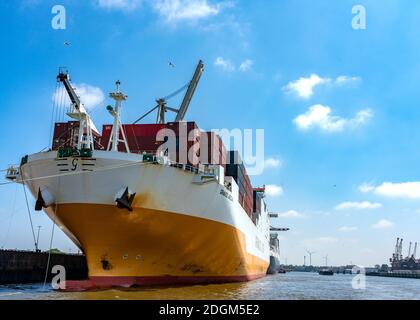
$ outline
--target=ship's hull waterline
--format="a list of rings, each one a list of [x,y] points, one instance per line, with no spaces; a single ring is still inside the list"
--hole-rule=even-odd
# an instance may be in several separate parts
[[[254,279],[265,275],[268,265],[266,261],[247,253],[245,237],[239,230],[225,224],[191,216],[141,208],[134,208],[133,212],[128,213],[109,205],[64,204],[57,207],[56,214],[58,219],[80,242],[87,257],[90,282],[85,285],[97,287],[112,285],[128,286],[133,285],[148,285],[242,281]],[[68,288],[83,287],[83,283],[67,283]]]
[[[204,184],[193,183],[194,173],[164,165],[141,163],[139,155],[96,151],[91,159],[72,158],[56,159],[55,152],[40,153],[29,157],[29,162],[21,167],[21,174],[36,199],[40,188],[55,200],[44,210],[83,251],[87,258],[90,280],[83,282],[66,282],[66,290],[79,290],[117,286],[216,283],[253,280],[265,275],[269,264],[268,231],[267,222],[263,218],[256,226],[233,197],[226,196],[225,186],[216,181]],[[133,211],[118,208],[115,203],[116,193],[127,187],[136,194],[133,204]]]

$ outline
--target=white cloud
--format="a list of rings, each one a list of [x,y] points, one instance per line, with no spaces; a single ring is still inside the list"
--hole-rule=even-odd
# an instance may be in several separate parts
[[[335,79],[334,84],[338,86],[341,86],[352,83],[359,82],[361,81],[361,79],[360,77],[344,76],[340,76]]]
[[[91,109],[99,105],[104,102],[105,96],[102,90],[98,87],[97,87],[81,83],[83,84],[74,84],[73,86],[77,95],[79,96],[80,100],[85,106],[87,109]],[[64,88],[61,88],[53,94],[52,100],[53,98],[54,103],[59,104],[64,100],[66,104],[70,104],[70,100]]]
[[[362,202],[344,202],[336,206],[335,209],[338,210],[356,209],[357,210],[370,209],[374,209],[381,208],[382,206],[382,204],[378,203],[372,203],[368,201],[364,201]]]
[[[214,63],[215,66],[219,67],[223,70],[227,72],[233,72],[237,70],[241,72],[247,72],[251,70],[253,65],[253,60],[248,59],[244,61],[240,64],[238,69],[236,68],[235,63],[234,64],[231,60],[218,56],[220,57],[217,57]]]
[[[206,0],[154,0],[153,3],[153,7],[159,14],[165,18],[167,22],[173,22],[181,20],[197,20],[199,19],[217,15],[219,14],[223,7],[231,5],[228,3],[211,4]]]
[[[358,188],[363,192],[372,192],[378,195],[386,197],[397,198],[420,199],[420,182],[409,182],[399,183],[385,182],[378,186],[369,185],[369,188],[365,183]]]
[[[141,0],[98,0],[97,3],[98,6],[105,9],[114,9],[130,11],[135,9],[141,4]]]
[[[388,220],[384,220],[386,219],[382,220],[381,220],[376,223],[372,225],[372,228],[377,229],[385,229],[390,228],[394,226],[394,223]]]
[[[265,159],[264,163],[264,167],[267,168],[278,168],[282,166],[282,161],[279,159],[270,157],[270,158]]]
[[[359,191],[361,191],[363,193],[367,193],[372,191],[376,188],[372,185],[367,183],[363,183],[363,184],[359,186]]]
[[[278,214],[278,217],[281,218],[303,218],[304,216],[304,214],[294,210],[288,210],[290,211],[283,212]]]
[[[283,189],[281,186],[277,186],[277,185],[272,184],[270,185],[266,185],[265,190],[266,195],[270,197],[274,197],[281,196],[283,193]]]
[[[294,119],[294,123],[300,130],[305,131],[315,128],[318,128],[323,131],[330,133],[343,131],[347,128],[352,128],[357,127],[367,122],[371,118],[373,117],[373,111],[369,109],[365,109],[358,112],[355,117],[350,119],[342,118],[338,116],[332,116],[330,107],[318,104],[311,106],[309,110],[305,113],[298,116]]]
[[[220,67],[225,71],[230,72],[231,72],[235,71],[235,67],[233,63],[229,60],[225,59],[221,57],[217,57],[217,58],[214,63],[215,66]]]
[[[298,80],[291,82],[282,89],[288,93],[294,93],[298,95],[299,97],[307,99],[311,97],[313,94],[313,90],[316,86],[330,82],[330,79],[326,78],[322,78],[315,74],[312,74],[309,78],[305,78],[303,77]]]
[[[247,72],[247,71],[251,70],[251,69],[253,65],[253,61],[249,59],[248,59],[244,61],[240,64],[239,69],[239,70],[243,72]]]
[[[302,77],[299,79],[288,83],[283,89],[286,93],[293,93],[302,98],[307,99],[311,98],[314,92],[315,87],[323,85],[340,86],[345,86],[345,85],[361,81],[361,77],[345,76],[347,75],[338,76],[335,80],[327,77],[321,77],[317,74],[313,74],[308,77]]]
[[[340,227],[338,230],[341,232],[348,232],[357,231],[358,229],[357,227],[353,227],[343,226],[344,227]]]

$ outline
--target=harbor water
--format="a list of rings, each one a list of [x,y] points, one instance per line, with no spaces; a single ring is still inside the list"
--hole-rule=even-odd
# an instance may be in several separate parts
[[[365,289],[353,289],[354,275],[344,274],[336,274],[332,276],[321,276],[316,273],[296,272],[291,272],[286,274],[279,274],[251,282],[230,284],[174,287],[115,289],[109,290],[72,293],[57,292],[49,288],[45,288],[41,285],[16,285],[0,286],[0,300],[20,300],[25,299],[48,300],[114,300],[118,299],[127,300],[242,300],[248,299],[263,300],[335,300],[339,299],[352,300],[415,300],[420,299],[420,280],[412,279],[377,277],[365,277]]]

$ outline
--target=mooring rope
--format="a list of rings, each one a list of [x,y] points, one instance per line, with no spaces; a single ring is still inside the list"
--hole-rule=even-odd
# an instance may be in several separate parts
[[[58,205],[59,204],[55,204],[54,213],[52,230],[50,240],[48,256],[46,270],[45,269],[45,274],[43,286],[43,289],[45,289],[48,277],[49,269],[50,264],[52,247],[54,235],[55,228],[56,222],[56,213]]]
[[[37,245],[36,238],[33,225],[30,209],[29,205],[28,200],[26,189],[26,186],[24,182],[23,184],[23,188],[26,202],[27,212],[28,210],[28,215],[30,222],[32,233],[35,247],[35,251],[37,249]]]

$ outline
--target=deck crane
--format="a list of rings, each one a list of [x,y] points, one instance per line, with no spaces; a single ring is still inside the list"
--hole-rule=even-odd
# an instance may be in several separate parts
[[[176,113],[175,122],[179,122],[183,121],[192,99],[204,70],[204,64],[201,59],[198,63],[191,81],[179,89],[167,96],[156,100],[157,105],[142,116],[132,124],[136,124],[153,112],[157,110],[157,115],[156,124],[166,124],[165,113],[169,111]],[[171,99],[185,90],[187,89],[181,105],[178,109],[169,107],[167,105],[167,100]]]
[[[189,84],[187,91],[182,102],[181,106],[178,111],[175,121],[175,122],[179,122],[184,120],[185,115],[187,111],[193,96],[197,87],[202,74],[204,70],[204,65],[202,61],[200,60],[198,64],[192,79],[190,83]]]
[[[80,110],[81,102],[79,98],[76,94],[73,88],[70,83],[70,76],[67,70],[60,68],[59,73],[57,77],[57,80],[63,84],[68,94],[72,104],[77,110]]]
[[[57,77],[57,81],[63,83],[65,89],[70,99],[71,103],[71,110],[67,114],[69,117],[79,121],[80,125],[79,126],[78,141],[77,150],[89,149],[93,151],[94,147],[93,131],[98,132],[84,106],[81,102],[70,82],[70,76],[67,70],[60,68],[59,73]]]

